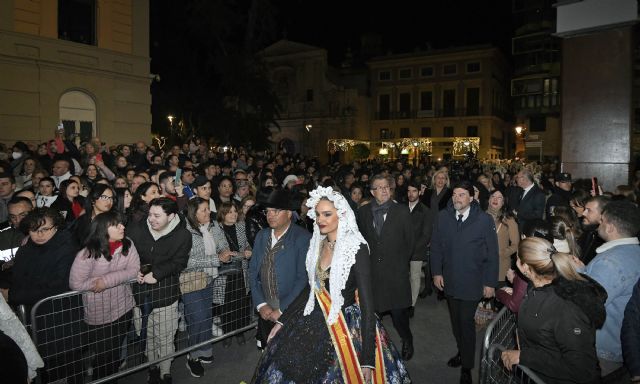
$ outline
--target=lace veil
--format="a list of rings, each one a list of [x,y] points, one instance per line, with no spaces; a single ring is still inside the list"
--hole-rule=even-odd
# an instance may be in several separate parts
[[[334,324],[344,303],[344,299],[341,293],[345,287],[351,268],[355,262],[357,252],[362,244],[367,244],[358,228],[354,214],[347,201],[341,193],[335,191],[331,188],[318,187],[311,192],[306,204],[310,209],[307,215],[315,221],[317,220],[315,212],[315,208],[319,201],[324,198],[333,202],[339,218],[338,229],[331,266],[329,281],[331,306],[327,320],[329,324]],[[304,311],[304,315],[310,314],[315,306],[316,268],[320,252],[321,243],[327,236],[321,234],[318,226],[314,224],[314,229],[306,259],[306,265],[311,291]]]

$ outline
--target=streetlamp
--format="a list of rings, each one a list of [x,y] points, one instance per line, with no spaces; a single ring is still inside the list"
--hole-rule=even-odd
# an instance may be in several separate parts
[[[524,158],[525,156],[526,158],[526,143],[525,145],[526,139],[526,133],[527,129],[525,125],[519,124],[514,128],[516,135],[516,157],[518,153],[522,153]],[[517,139],[520,138],[520,140]]]
[[[412,144],[414,148],[414,166],[416,166],[416,168],[419,164],[419,152],[418,143],[417,141],[413,141]]]
[[[173,138],[173,119],[176,118],[172,115],[168,115],[167,117],[170,123],[170,133],[171,141]]]

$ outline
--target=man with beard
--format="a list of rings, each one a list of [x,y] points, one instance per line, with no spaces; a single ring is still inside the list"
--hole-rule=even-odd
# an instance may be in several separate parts
[[[471,371],[474,367],[476,336],[474,317],[478,303],[481,298],[490,298],[494,296],[499,270],[498,243],[494,221],[490,215],[481,210],[478,202],[474,201],[474,188],[470,181],[460,181],[453,188],[452,205],[438,213],[432,237],[431,252],[431,264],[434,286],[444,292],[448,303],[452,327],[459,353],[449,360],[447,365],[451,367],[462,366],[460,384],[472,384]]]
[[[607,196],[600,195],[589,198],[585,203],[584,210],[581,216],[582,218],[583,232],[578,240],[578,244],[581,250],[581,260],[586,266],[596,255],[596,249],[604,243],[604,241],[598,234],[598,228],[602,218],[602,213],[606,205],[611,199]]]

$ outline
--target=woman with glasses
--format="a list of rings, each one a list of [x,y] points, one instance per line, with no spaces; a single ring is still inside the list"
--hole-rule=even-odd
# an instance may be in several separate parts
[[[125,229],[120,215],[112,211],[105,211],[95,217],[90,224],[88,234],[84,242],[85,247],[77,254],[70,273],[69,284],[71,289],[84,292],[82,296],[84,308],[84,320],[87,325],[89,342],[95,354],[95,367],[92,379],[94,380],[108,376],[116,372],[120,364],[120,346],[129,328],[135,303],[132,294],[130,284],[124,284],[136,277],[140,267],[139,255],[131,240],[125,237]],[[101,197],[113,191],[106,189]]]
[[[89,234],[89,228],[93,220],[99,215],[110,211],[113,209],[116,198],[114,190],[109,186],[102,184],[96,184],[90,192],[90,193],[85,200],[85,210],[87,214],[80,217],[74,224],[72,228],[74,232],[76,239],[79,244],[83,244]]]
[[[28,314],[33,306],[42,299],[69,291],[69,274],[75,255],[79,248],[72,234],[64,228],[64,219],[56,209],[46,207],[33,209],[23,220],[22,224],[28,231],[28,239],[25,245],[18,249],[14,260],[12,284],[8,291],[8,300],[11,305],[25,305]],[[39,349],[45,363],[43,374],[43,382],[52,382],[66,377],[69,384],[82,382],[83,371],[82,366],[80,334],[79,327],[81,315],[79,297],[72,296],[64,299],[44,301],[38,308],[36,315],[37,339],[41,341]]]

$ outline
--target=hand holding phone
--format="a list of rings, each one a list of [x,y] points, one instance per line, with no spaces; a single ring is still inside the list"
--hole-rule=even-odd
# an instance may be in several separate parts
[[[181,180],[182,170],[183,169],[179,168],[176,171],[175,180],[175,184],[181,184]]]
[[[96,162],[103,163],[103,159],[101,154],[99,152],[95,157]]]

